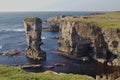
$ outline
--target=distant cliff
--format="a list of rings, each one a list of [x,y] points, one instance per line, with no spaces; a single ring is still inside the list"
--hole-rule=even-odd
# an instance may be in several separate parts
[[[46,31],[59,32],[59,28],[61,21],[69,18],[73,18],[73,16],[69,16],[59,15],[61,16],[56,16],[48,18],[46,21],[50,26],[46,28],[42,29]]]
[[[76,17],[70,17],[58,18],[60,19],[55,21],[59,21],[59,25],[60,37],[58,41],[58,42],[60,46],[58,50],[62,52],[60,53],[62,55],[74,58],[79,58],[85,56],[93,58],[101,62],[102,62],[103,59],[103,62],[112,62],[111,64],[113,65],[120,66],[120,22],[119,24],[120,16],[120,12],[108,12],[110,13],[94,14],[84,16]]]

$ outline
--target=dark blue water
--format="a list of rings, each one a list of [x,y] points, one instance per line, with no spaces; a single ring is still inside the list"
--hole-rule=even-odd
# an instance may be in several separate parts
[[[87,14],[90,14],[94,12],[7,12],[1,12],[0,15],[0,53],[1,53],[8,50],[14,49],[18,49],[22,51],[22,53],[18,56],[9,57],[0,55],[0,64],[11,65],[25,64],[30,63],[34,63],[37,61],[32,61],[28,59],[24,56],[24,51],[26,47],[25,33],[24,30],[23,23],[23,19],[26,17],[36,16],[41,18],[42,20],[46,20],[47,18],[59,15],[68,15],[79,16]],[[99,74],[102,70],[101,71],[100,67],[103,68],[103,66],[100,66],[100,63],[94,62],[89,62],[89,63],[72,60],[62,56],[53,53],[55,52],[55,51],[58,47],[57,40],[49,38],[52,36],[57,36],[60,34],[56,32],[42,32],[42,37],[44,37],[43,41],[44,45],[43,44],[42,49],[46,51],[47,53],[47,59],[45,61],[39,62],[37,63],[42,63],[42,67],[38,69],[26,69],[26,71],[31,71],[38,72],[48,70],[44,67],[46,66],[50,66],[55,64],[56,63],[62,63],[66,65],[63,67],[57,67],[51,70],[59,72],[73,73],[77,73],[90,74],[94,72],[95,74]],[[43,27],[47,27],[47,25],[43,24]],[[98,69],[98,71],[95,70]]]

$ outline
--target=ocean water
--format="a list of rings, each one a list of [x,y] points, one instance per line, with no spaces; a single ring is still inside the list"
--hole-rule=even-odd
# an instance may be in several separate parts
[[[25,57],[24,53],[26,46],[27,48],[25,37],[25,35],[23,23],[23,19],[26,17],[36,16],[42,19],[42,20],[46,20],[47,18],[59,15],[68,15],[79,16],[93,13],[95,12],[1,12],[0,15],[0,54],[1,54],[6,51],[9,50],[13,49],[17,49],[21,50],[21,54],[20,55],[11,57],[5,56],[0,55],[0,64],[9,65],[17,65],[21,64],[36,63],[41,63],[42,65],[43,66],[37,69],[24,69],[27,71],[39,72],[43,71],[48,70],[45,66],[50,66],[55,64],[56,63],[62,63],[66,65],[63,67],[56,67],[52,69],[49,70],[51,70],[59,72],[72,73],[90,74],[89,75],[99,74],[102,73],[104,67],[99,63],[95,62],[88,62],[90,63],[82,62],[78,61],[69,59],[65,57],[58,55],[54,53],[57,48],[59,47],[57,43],[57,40],[49,38],[52,36],[57,36],[60,34],[56,32],[42,32],[42,37],[44,45],[43,44],[42,49],[46,51],[47,53],[47,58],[46,60],[41,62],[37,61],[32,61]],[[48,26],[47,24],[43,24],[43,27],[47,27]],[[95,70],[98,69],[98,71]],[[94,74],[93,73],[94,71]]]

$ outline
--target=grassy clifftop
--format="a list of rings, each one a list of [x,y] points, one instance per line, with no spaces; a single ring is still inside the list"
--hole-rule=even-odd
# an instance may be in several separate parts
[[[34,23],[39,22],[37,23],[41,22],[41,19],[37,17],[28,17],[23,20],[26,22],[30,22]]]
[[[8,66],[4,66],[0,65],[0,80],[94,80],[94,79],[90,77],[85,75],[81,75],[67,74],[57,74],[51,71],[47,71],[42,73],[34,73],[30,72],[30,73],[24,71],[18,68]]]
[[[68,20],[72,22],[80,22],[89,24],[93,24],[93,25],[105,28],[120,28],[120,11],[116,11],[118,12],[112,12],[97,14],[92,14],[88,15],[75,18],[69,18]]]

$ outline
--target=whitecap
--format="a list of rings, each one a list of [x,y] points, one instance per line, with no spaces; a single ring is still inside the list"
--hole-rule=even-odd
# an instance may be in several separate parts
[[[5,30],[1,30],[1,32],[11,32],[9,31],[16,32],[23,32],[25,30],[23,29],[3,29]]]
[[[23,32],[24,30],[24,29],[23,25],[19,24],[10,25],[6,24],[0,24],[0,32],[11,32],[9,31],[16,32]]]
[[[3,48],[0,44],[0,49],[2,49]]]
[[[42,37],[40,38],[45,39],[47,38],[42,36]]]

